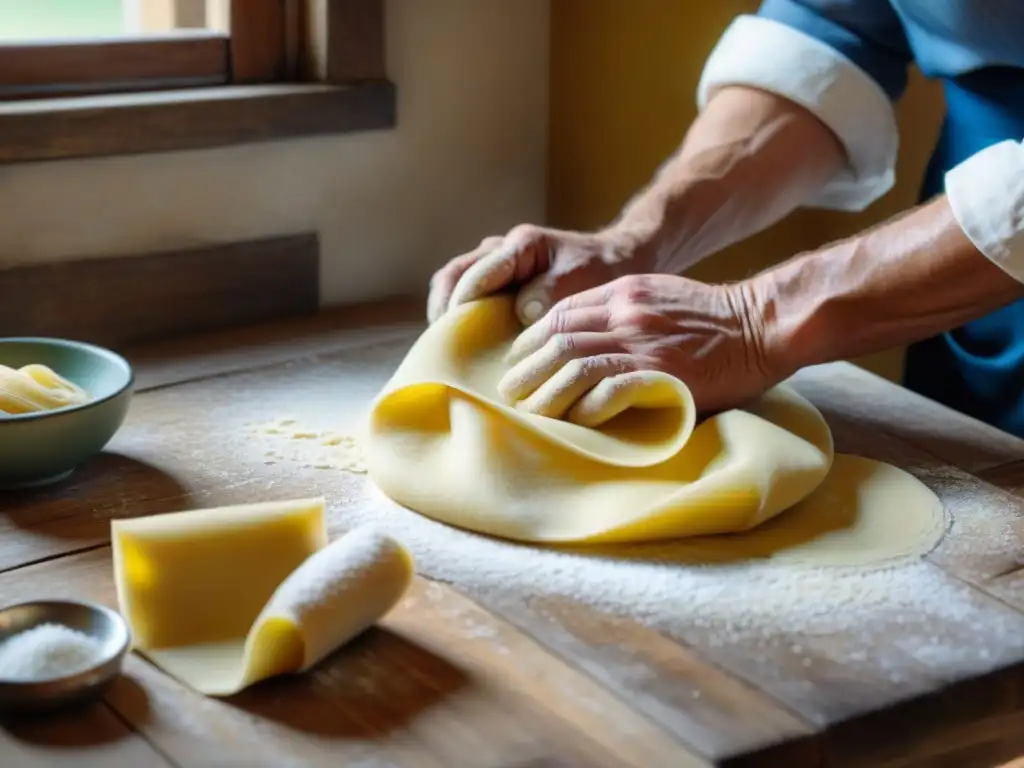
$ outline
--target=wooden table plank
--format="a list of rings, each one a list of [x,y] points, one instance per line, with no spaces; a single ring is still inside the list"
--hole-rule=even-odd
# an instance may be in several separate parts
[[[928,559],[948,572],[1024,612],[1024,581],[1017,577],[1024,564],[1024,496],[1017,495],[947,463],[930,452],[890,434],[876,432],[863,422],[860,409],[847,407],[852,398],[838,377],[820,377],[813,379],[800,379],[797,387],[820,408],[829,422],[838,449],[898,465],[916,476],[936,493],[953,519],[953,526]],[[984,477],[993,477],[1005,484],[1008,478],[1005,468],[994,468],[980,474]]]
[[[872,735],[884,734],[890,757],[937,732],[913,713],[928,711],[955,680],[1013,664],[1021,656],[1022,616],[1002,603],[1003,594],[992,585],[1000,578],[1016,583],[1013,573],[995,576],[996,567],[1021,551],[1016,535],[1016,502],[963,470],[997,466],[1017,450],[1016,443],[998,440],[993,450],[988,430],[971,426],[932,450],[929,433],[897,413],[883,433],[873,410],[884,393],[818,370],[798,378],[798,385],[833,412],[840,447],[850,451],[866,440],[865,450],[916,472],[950,504],[959,500],[958,523],[936,553],[903,584],[928,593],[933,603],[947,603],[951,612],[916,616],[915,594],[906,595],[903,610],[882,614],[861,634],[808,636],[768,627],[768,640],[754,645],[717,627],[648,627],[581,606],[578,611],[506,591],[473,591],[473,596],[604,684],[615,689],[625,702],[720,764],[741,764],[760,747],[780,742],[816,761],[815,743],[837,764]],[[332,511],[332,531],[347,528],[346,506],[368,503],[363,479],[340,472],[323,472],[295,466],[263,466],[244,421],[276,418],[293,405],[333,426],[353,423],[396,364],[413,335],[382,336],[382,342],[345,351],[331,335],[298,363],[284,344],[277,360],[294,359],[289,364],[139,395],[126,428],[113,445],[129,463],[97,474],[137,478],[120,482],[118,495],[94,494],[42,502],[25,500],[13,510],[21,525],[0,532],[0,543],[9,540],[8,566],[69,551],[75,544],[103,542],[109,516],[322,491],[342,505]],[[157,384],[240,370],[246,361],[214,353],[177,369],[168,353]],[[967,739],[962,727],[972,712],[963,707],[941,721],[948,739]],[[983,529],[993,518],[1010,535],[1003,550],[993,551]],[[135,461],[166,478],[165,493],[147,491],[142,469],[127,471]],[[985,718],[993,729],[1015,712],[1016,701],[1003,695],[1001,708]],[[823,742],[807,741],[808,725],[831,728]],[[996,600],[958,580],[971,581],[968,566],[989,579],[972,580]],[[911,395],[914,403],[899,405],[909,413],[931,404]],[[927,408],[922,418],[936,423],[947,415]],[[865,716],[879,707],[898,704],[888,714]],[[987,516],[968,514],[980,498]],[[901,717],[908,719],[904,728],[891,727]],[[619,642],[601,642],[604,631]]]
[[[251,411],[230,383],[228,400],[204,404],[197,412],[191,395],[199,390],[188,389],[187,403],[179,406],[172,390],[138,394],[134,399],[125,424],[103,454],[79,468],[68,481],[48,488],[3,494],[3,515],[0,519],[0,571],[89,548],[109,541],[109,521],[115,517],[148,515],[192,507],[241,502],[267,495],[270,477],[259,454],[237,458],[239,445],[224,449],[224,441],[251,440],[251,431],[245,423],[270,420],[274,414]],[[396,341],[382,342],[368,348],[348,347],[345,359],[353,361],[353,375],[347,376],[345,390],[338,394],[338,410],[349,412],[353,420],[380,386],[382,375],[408,345],[408,333]],[[317,367],[315,358],[298,363],[288,361],[272,369],[287,380]],[[210,423],[211,416],[231,411],[229,421]],[[276,499],[290,493],[283,486],[271,493]],[[323,473],[305,473],[305,480],[322,479]],[[217,391],[227,379],[207,383]],[[364,365],[372,376],[357,374]],[[295,489],[309,490],[309,485],[299,485]],[[197,370],[186,366],[188,376]]]
[[[213,375],[224,374],[405,336],[411,339],[425,327],[424,313],[425,299],[407,296],[328,310],[316,316],[197,335],[125,350],[138,371],[138,385],[141,390]],[[838,363],[805,369],[796,376],[794,381],[827,386],[845,392],[849,397],[849,414],[872,431],[886,432],[930,452],[950,464],[973,473],[1015,461],[1024,461],[1024,441],[893,384],[851,363]]]
[[[948,464],[973,473],[1018,460],[1024,460],[1024,440],[1016,437],[893,384],[848,362],[805,368],[794,377],[794,384],[828,394],[828,402],[838,406],[843,414],[871,434],[887,434],[926,451]]]
[[[1024,495],[1024,459],[1003,464],[978,472],[977,476],[994,485],[1016,495]]]
[[[920,765],[935,768],[990,768],[1024,751],[1024,703],[1021,671],[1017,669],[1013,675],[1000,674],[998,680],[983,679],[953,686],[913,708],[908,708],[896,713],[884,712],[839,725],[830,735],[827,746],[829,765],[839,768],[913,768]],[[965,717],[970,717],[970,727],[963,727]]]
[[[397,338],[414,338],[425,326],[425,300],[407,297],[398,297],[387,300],[352,305],[326,310],[316,315],[170,339],[160,342],[130,347],[122,351],[136,370],[136,390],[141,391],[208,377],[243,371],[346,349],[363,347]]]
[[[939,690],[957,678],[970,676],[1019,659],[1022,649],[1019,642],[1004,644],[1005,636],[991,637],[978,647],[977,655],[956,659],[957,670],[947,671],[940,660],[919,661],[916,656],[923,641],[926,652],[949,652],[950,647],[977,644],[971,635],[923,622],[904,624],[902,616],[888,616],[876,630],[876,636],[897,641],[886,652],[886,662],[901,671],[900,676],[883,667],[873,668],[872,661],[857,656],[862,640],[831,636],[806,639],[781,635],[783,642],[765,651],[743,647],[721,649],[713,633],[677,633],[673,636],[697,647],[704,658],[710,658],[733,673],[737,673],[810,719],[823,725],[842,721],[890,703]],[[950,595],[950,601],[981,625],[1000,626],[1011,636],[1021,628],[1021,616],[951,580],[939,570],[924,565],[918,586]],[[534,615],[529,619],[517,614],[516,621],[539,637],[544,620]],[[931,632],[945,633],[940,641],[928,646]],[[344,369],[340,364],[333,376],[340,380]],[[492,597],[487,598],[488,607],[498,608]],[[809,673],[804,666],[808,660],[813,664]],[[307,392],[308,398],[316,400],[315,392]],[[254,381],[249,388],[258,388]]]
[[[68,543],[93,545],[107,541],[109,517],[139,515],[188,507],[217,505],[322,492],[332,500],[360,498],[365,492],[365,479],[348,474],[261,466],[259,452],[238,457],[238,440],[252,441],[242,423],[253,416],[243,404],[225,402],[210,392],[233,392],[228,401],[249,390],[251,382],[228,377],[138,395],[125,428],[112,445],[121,455],[83,470],[82,477],[61,488],[14,497],[11,510],[19,525],[0,531],[0,556],[6,568],[68,551]],[[639,701],[646,703],[640,710],[711,758],[727,758],[770,744],[789,742],[811,733],[807,725],[748,686],[729,684],[727,675],[703,664],[693,655],[638,625],[618,621],[618,634],[633,632],[621,642],[645,642],[654,652],[649,658],[627,658],[620,649],[589,636],[590,650],[571,657],[589,671],[607,670],[602,680],[634,706]],[[343,353],[345,391],[337,396],[339,418],[355,419],[379,387],[396,358],[404,352],[408,339]],[[272,375],[294,384],[297,399],[309,403],[299,383],[306,365],[292,363],[275,368]],[[580,606],[578,619],[600,629],[603,617]],[[560,624],[547,620],[531,625],[531,631],[558,630]],[[677,686],[689,676],[697,687],[680,696]],[[203,424],[210,413],[218,414],[218,428],[212,430]],[[346,521],[332,519],[333,530],[344,530]],[[261,419],[274,418],[274,413],[263,409]],[[338,377],[328,372],[328,387]]]
[[[798,388],[822,410],[831,425],[837,449],[897,464],[918,477],[938,495],[954,524],[927,560],[983,592],[1021,611],[1024,605],[1024,499],[980,478],[1007,485],[1019,476],[1012,468],[1021,464],[1000,465],[973,475],[942,460],[942,455],[964,458],[970,454],[970,438],[959,447],[947,438],[939,449],[933,451],[864,424],[865,407],[850,408],[850,389],[841,376],[820,372],[815,376],[798,378]],[[994,674],[953,686],[905,711],[864,717],[834,731],[829,742],[853,765],[902,767],[919,763],[987,767],[1024,749],[1024,664],[1016,663]],[[977,647],[974,628],[960,627],[965,656]],[[933,423],[941,416],[937,408]],[[959,427],[951,433],[961,437]]]
[[[56,765],[72,768],[143,768],[173,766],[164,756],[128,727],[101,701],[80,709],[58,713],[28,717],[6,717],[0,720],[0,764],[7,768],[51,768]]]
[[[394,341],[370,349],[323,356],[315,364],[270,369],[211,382],[186,385],[144,397],[147,427],[155,433],[176,429],[183,456],[194,450],[198,440],[214,438],[187,429],[188,416],[216,408],[223,429],[228,433],[252,409],[272,418],[290,409],[305,408],[307,419],[331,410],[328,421],[353,424],[404,353],[403,342]],[[888,652],[892,663],[907,670],[908,679],[891,679],[887,670],[872,670],[870,661],[853,659],[844,636],[804,642],[779,631],[780,647],[761,650],[740,647],[725,666],[731,672],[751,667],[745,677],[799,713],[806,720],[822,724],[839,721],[893,701],[932,690],[936,684],[952,682],[941,663],[925,662],[920,674],[913,675],[916,647],[901,653],[896,642]],[[999,627],[1023,626],[1024,617],[982,594],[973,594],[939,569],[922,566],[913,583],[949,595],[950,605],[959,605],[973,620],[990,622]],[[272,482],[278,492],[289,483],[315,483],[324,488],[336,487],[338,496],[358,498],[358,489],[351,479],[295,474],[290,469]],[[931,639],[926,626],[901,626],[897,615],[882,617],[877,637],[902,638],[908,645]],[[718,659],[731,650],[715,647],[717,627],[706,633],[674,634],[676,638],[692,644],[705,658]],[[991,664],[1005,663],[1024,651],[1024,645],[1003,645],[1004,636],[988,638],[977,653],[987,653]],[[991,668],[984,657],[957,659],[962,674],[974,674]],[[924,452],[908,449],[909,453],[887,457],[899,465],[913,464],[913,456]],[[220,454],[238,451],[239,435],[219,449]],[[947,542],[955,542],[965,529],[965,520],[948,535]],[[208,472],[219,466],[215,451],[203,464]],[[906,445],[893,437],[883,443],[896,449]],[[808,660],[814,665],[813,681],[803,669]],[[872,435],[859,424],[849,431],[866,436]],[[248,393],[246,402],[231,402],[238,392]],[[834,415],[838,428],[842,431],[844,414]],[[808,653],[792,653],[789,649],[799,646]],[[940,625],[938,629],[956,634],[954,629]],[[789,680],[779,674],[779,670],[788,670]],[[174,460],[165,451],[164,463]],[[975,483],[983,492],[985,484]]]
[[[516,595],[493,593],[487,597],[487,606],[523,627],[544,644],[626,698],[633,707],[676,734],[708,758],[738,766],[744,757],[757,754],[757,765],[814,765],[821,755],[812,727],[763,693],[708,662],[695,651],[627,617],[601,613],[579,603],[553,598],[524,599]]]
[[[761,647],[741,639],[723,644],[721,627],[668,627],[665,631],[720,668],[747,681],[747,685],[732,684],[731,692],[756,688],[764,693],[746,698],[744,707],[781,701],[784,707],[771,703],[772,717],[737,727],[722,715],[731,694],[702,688],[699,706],[676,703],[672,710],[681,723],[674,732],[694,740],[693,747],[711,758],[725,760],[780,741],[798,744],[804,721],[822,728],[906,698],[939,690],[960,676],[970,676],[1016,659],[1021,649],[1004,643],[1004,635],[1016,628],[1024,638],[1024,618],[980,594],[972,594],[936,568],[925,573],[913,583],[946,595],[976,624],[1000,628],[1000,634],[977,642],[956,627],[930,626],[928,621],[905,626],[901,615],[881,615],[870,639],[842,633],[806,639],[780,628],[765,628],[773,642]],[[202,381],[140,395],[125,430],[115,444],[123,453],[174,478],[188,477],[191,487],[181,501],[190,505],[231,503],[256,498],[281,497],[314,491],[358,503],[364,494],[362,479],[341,473],[319,473],[287,467],[260,467],[245,422],[255,413],[267,420],[301,405],[308,417],[330,412],[332,423],[353,423],[402,355],[407,341],[394,341],[244,374]],[[490,609],[508,611],[507,601],[519,598],[525,607],[509,618],[535,636],[548,637],[563,629],[564,618],[551,618],[527,604],[514,590],[499,601],[493,594],[478,595]],[[941,659],[918,660],[914,655],[934,631],[944,634],[936,646],[945,653],[951,645],[975,642],[988,657],[970,656],[957,660],[949,670]],[[629,703],[643,712],[644,691],[631,681],[632,668],[622,663],[609,665]],[[95,515],[136,513],[129,505],[112,497],[105,509],[91,511]],[[888,645],[881,660],[857,654],[883,638]],[[673,679],[667,664],[646,664],[650,679]],[[589,659],[591,666],[610,661],[610,652]],[[58,526],[79,526],[74,517],[61,517]],[[577,665],[587,658],[559,647]],[[331,525],[344,530],[345,520],[334,518]],[[212,413],[217,429],[206,426]],[[715,677],[701,671],[705,683]],[[663,693],[662,703],[674,699]]]
[[[544,652],[535,642],[447,587],[418,579],[403,602],[375,628],[308,674],[267,681],[223,702],[202,697],[135,657],[106,698],[111,707],[179,765],[239,764],[271,766],[329,764],[375,758],[413,766],[492,766],[537,764],[698,768],[707,765],[591,679]],[[110,551],[106,548],[0,574],[0,590],[9,601],[45,595],[91,599],[116,608]],[[0,744],[0,764],[7,765],[7,754]]]
[[[535,640],[450,588],[421,580],[403,605],[404,610],[391,615],[384,624],[439,654],[444,650],[484,675],[486,669],[493,668],[499,675],[490,674],[495,683],[522,691],[536,708],[550,708],[554,714],[570,723],[610,753],[629,763],[642,766],[673,765],[706,765],[704,761],[688,754],[681,744],[623,702],[614,686],[605,688],[580,671],[545,652]],[[423,604],[426,610],[418,612],[410,609]]]
[[[156,452],[143,447],[133,456],[112,451],[103,454],[79,469],[67,482],[33,491],[3,493],[3,515],[0,519],[0,572],[69,553],[87,550],[109,542],[109,520],[122,516],[137,516],[174,511],[181,508],[192,497],[187,472],[179,472],[176,478],[145,459]]]

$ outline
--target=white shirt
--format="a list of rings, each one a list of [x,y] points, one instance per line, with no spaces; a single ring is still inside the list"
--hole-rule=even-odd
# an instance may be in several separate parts
[[[748,85],[783,96],[808,109],[832,130],[846,148],[849,167],[825,186],[807,206],[853,211],[862,210],[889,191],[894,183],[899,137],[891,96],[874,77],[828,42],[788,24],[763,16],[743,15],[732,22],[707,61],[698,89],[697,102],[702,110],[716,90],[727,85]],[[975,246],[999,267],[1024,283],[1024,143],[1009,139],[986,148],[953,167],[945,176],[945,192],[957,221]],[[829,2],[792,3],[802,13],[825,13],[829,7],[838,7],[845,13],[855,13],[860,5],[872,23],[878,23],[880,2],[907,33],[907,55],[921,60],[920,51],[913,51],[914,28],[905,26],[914,0],[889,3],[885,0],[833,0]],[[955,49],[934,44],[924,51],[932,58],[926,63],[933,71],[944,56],[961,66],[970,45]],[[956,9],[960,14],[970,14],[971,0],[953,4],[916,0],[930,8]],[[1024,0],[1012,0],[1013,22],[1024,20]],[[1020,48],[1004,45],[1003,52],[1017,53],[1024,62],[1024,36],[1016,36]],[[985,35],[984,25],[975,24],[971,33]],[[974,66],[986,63],[974,56]],[[937,70],[938,75],[957,74]],[[1001,42],[1008,38],[1004,28]]]

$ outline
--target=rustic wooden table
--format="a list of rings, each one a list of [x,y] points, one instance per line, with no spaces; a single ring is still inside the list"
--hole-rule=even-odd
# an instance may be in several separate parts
[[[381,623],[309,675],[269,681],[227,701],[203,698],[133,655],[103,700],[83,710],[43,719],[7,719],[0,731],[0,766],[434,766],[748,766],[943,766],[991,768],[1024,752],[1024,442],[936,406],[847,364],[804,371],[796,385],[825,412],[841,450],[886,460],[912,471],[938,493],[955,521],[941,545],[926,558],[940,601],[945,590],[971,602],[970,623],[937,622],[926,631],[975,650],[969,663],[915,652],[913,620],[887,619],[876,643],[903,664],[897,676],[872,664],[876,649],[866,647],[853,668],[843,636],[816,636],[802,641],[814,664],[799,663],[786,643],[756,648],[709,642],[705,632],[671,636],[624,616],[509,590],[476,594],[471,586],[418,579],[408,598]],[[301,400],[329,375],[347,408],[363,409],[419,331],[420,306],[394,303],[334,312],[313,318],[166,343],[128,352],[138,371],[138,392],[126,425],[105,453],[58,488],[0,497],[0,595],[5,603],[40,596],[76,596],[114,605],[108,528],[110,518],[316,493],[357,500],[366,477],[344,472],[302,472],[248,460],[237,453],[247,434],[241,417],[272,419],[276,413],[251,414],[271,395]],[[346,529],[345,513],[334,505],[330,524],[335,533]],[[1007,642],[1007,629],[1020,626],[1019,640]]]

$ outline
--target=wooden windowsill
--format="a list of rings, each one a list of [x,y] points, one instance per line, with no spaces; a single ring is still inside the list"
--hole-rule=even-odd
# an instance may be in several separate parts
[[[347,133],[395,127],[396,119],[396,95],[394,85],[385,79],[344,86],[308,84],[225,86],[137,93],[0,102],[0,164],[187,150],[318,135]]]

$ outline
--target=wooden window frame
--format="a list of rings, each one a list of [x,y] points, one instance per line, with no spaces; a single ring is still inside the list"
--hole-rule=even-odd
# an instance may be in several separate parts
[[[385,71],[385,0],[207,0],[206,28],[175,34],[68,44],[57,42],[0,46],[0,164],[190,149],[295,137],[387,128],[395,125],[395,90]],[[189,0],[164,0],[171,14]]]

